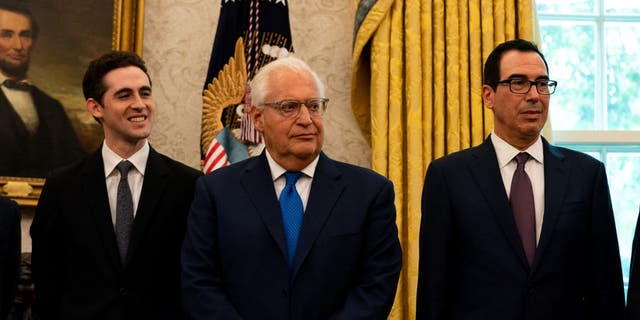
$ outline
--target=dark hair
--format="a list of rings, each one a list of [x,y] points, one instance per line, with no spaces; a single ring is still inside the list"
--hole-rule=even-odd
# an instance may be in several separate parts
[[[27,1],[7,0],[2,0],[0,3],[0,10],[4,10],[20,14],[26,16],[30,20],[31,28],[31,35],[33,39],[37,39],[39,32],[39,27],[37,22],[35,18],[31,12],[29,5]]]
[[[536,44],[527,40],[515,39],[500,43],[489,55],[485,63],[484,68],[483,84],[489,85],[495,90],[497,87],[500,76],[500,61],[502,57],[507,51],[516,50],[522,52],[536,52],[542,59],[548,73],[548,66],[544,55],[539,50]]]
[[[125,51],[113,51],[103,55],[95,60],[91,61],[85,73],[82,84],[85,99],[91,98],[102,104],[102,98],[107,89],[103,81],[104,76],[111,71],[115,69],[133,66],[137,67],[143,71],[147,76],[151,85],[151,80],[144,62],[137,54]]]

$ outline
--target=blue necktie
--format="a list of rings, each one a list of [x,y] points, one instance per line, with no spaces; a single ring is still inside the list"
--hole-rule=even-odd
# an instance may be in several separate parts
[[[304,209],[302,201],[296,189],[295,184],[302,174],[301,172],[285,172],[286,184],[279,197],[282,217],[287,244],[288,256],[288,262],[290,270],[292,270],[294,263],[294,259],[297,246],[299,233],[301,228]]]

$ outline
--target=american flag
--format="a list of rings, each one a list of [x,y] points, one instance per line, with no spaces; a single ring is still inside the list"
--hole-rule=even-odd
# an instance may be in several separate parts
[[[293,52],[289,21],[287,0],[230,0],[221,2],[220,14],[204,87],[201,141],[201,156],[204,172],[208,173],[216,169],[244,159],[248,157],[247,149],[261,143],[261,136],[255,129],[248,112],[251,108],[250,99],[246,99],[248,82],[262,66],[280,57],[288,55]],[[237,81],[238,72],[244,72],[244,84]],[[237,51],[238,38],[242,38],[241,55]],[[238,105],[242,105],[243,112],[238,112]],[[237,65],[243,65],[242,70],[236,69]],[[221,139],[220,134],[225,135]]]

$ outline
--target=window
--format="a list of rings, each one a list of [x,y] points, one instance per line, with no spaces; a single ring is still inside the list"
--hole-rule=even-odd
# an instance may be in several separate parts
[[[616,221],[625,284],[627,288],[632,242],[639,208],[640,184],[640,1],[598,0],[536,0],[537,4],[542,50],[549,64],[550,78],[559,81],[556,93],[551,97],[550,116],[554,143],[587,153],[605,163]]]

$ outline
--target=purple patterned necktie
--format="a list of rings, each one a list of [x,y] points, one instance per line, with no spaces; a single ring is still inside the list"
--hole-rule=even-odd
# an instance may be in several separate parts
[[[535,215],[533,191],[530,179],[524,169],[526,163],[530,156],[527,152],[521,152],[514,158],[517,163],[517,167],[514,173],[511,186],[510,199],[515,221],[519,232],[522,243],[529,265],[532,265],[536,247],[536,236]]]

